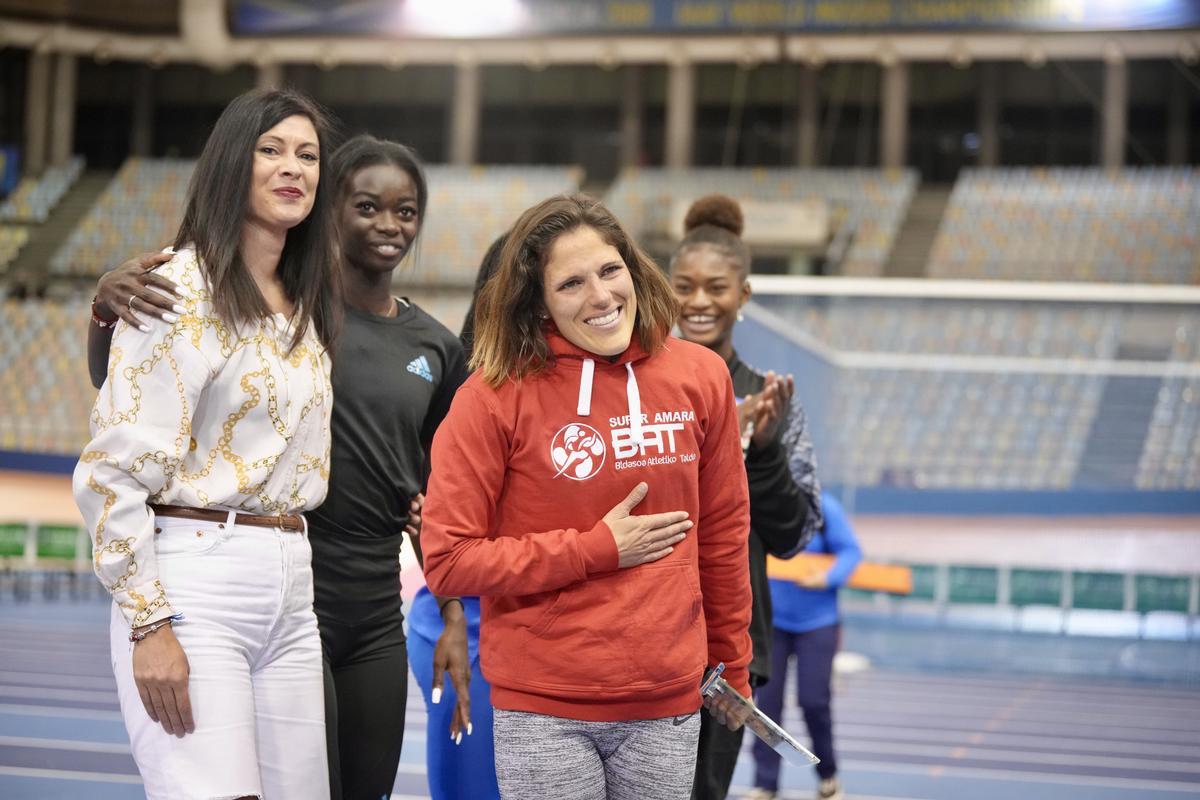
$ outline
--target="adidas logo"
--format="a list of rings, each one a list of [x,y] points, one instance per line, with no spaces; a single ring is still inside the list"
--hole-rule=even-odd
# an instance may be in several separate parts
[[[407,371],[411,373],[419,376],[432,383],[433,379],[429,364],[425,356],[421,355],[411,361],[407,366]]]

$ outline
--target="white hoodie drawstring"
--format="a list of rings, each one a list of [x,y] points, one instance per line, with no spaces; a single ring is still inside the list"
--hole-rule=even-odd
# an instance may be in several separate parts
[[[593,359],[585,358],[582,365],[582,372],[579,389],[577,408],[577,414],[580,416],[589,416],[593,381],[594,370],[595,364]]]
[[[643,431],[639,389],[631,362],[626,362],[628,376],[627,383],[627,396],[630,427],[634,443],[640,446],[643,440]]]
[[[627,399],[630,430],[633,444],[640,445],[643,439],[643,429],[640,399],[640,393],[632,363],[627,362]],[[595,363],[593,359],[585,358],[582,363],[577,406],[577,415],[589,417],[594,377]]]

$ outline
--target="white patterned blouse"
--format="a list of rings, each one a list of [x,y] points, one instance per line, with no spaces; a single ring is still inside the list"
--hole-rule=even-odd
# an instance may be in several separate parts
[[[281,314],[230,330],[215,314],[208,287],[193,250],[182,250],[158,271],[182,287],[184,312],[175,324],[151,320],[148,334],[119,322],[112,341],[107,377],[91,414],[91,438],[74,472],[74,496],[92,537],[95,571],[134,628],[183,612],[172,606],[157,571],[152,503],[278,515],[316,508],[326,496],[330,458],[332,396],[329,357],[311,325],[297,348],[288,352],[293,329]]]

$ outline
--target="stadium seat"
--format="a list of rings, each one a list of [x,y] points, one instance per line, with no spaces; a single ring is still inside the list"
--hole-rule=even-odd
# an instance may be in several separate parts
[[[1165,167],[1110,171],[1097,168],[1068,168],[964,170],[955,185],[932,250],[928,274],[936,278],[1124,282],[1164,284],[1200,284],[1200,169]]]

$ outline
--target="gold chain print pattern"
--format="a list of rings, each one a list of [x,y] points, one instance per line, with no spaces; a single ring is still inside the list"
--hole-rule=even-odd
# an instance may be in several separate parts
[[[311,327],[300,344],[290,352],[291,327],[280,316],[229,327],[216,315],[203,274],[192,251],[184,249],[158,271],[181,287],[185,311],[174,325],[151,319],[148,334],[118,323],[110,352],[108,377],[90,417],[92,437],[75,469],[74,494],[93,540],[95,570],[132,626],[144,625],[186,610],[170,605],[170,586],[160,582],[155,553],[153,516],[146,503],[159,503],[277,515],[312,509],[324,499],[328,484],[331,396],[329,359]]]

